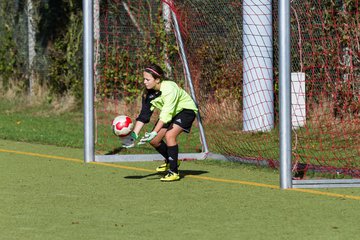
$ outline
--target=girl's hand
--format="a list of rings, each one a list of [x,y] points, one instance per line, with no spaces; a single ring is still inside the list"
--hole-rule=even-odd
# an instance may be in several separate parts
[[[122,142],[122,147],[127,148],[131,148],[135,146],[135,142],[138,137],[138,135],[134,132],[131,133],[131,134],[125,137],[121,138]]]
[[[154,131],[149,133],[147,131],[144,136],[144,137],[141,138],[139,143],[137,144],[140,145],[141,145],[151,141],[151,140],[157,136],[157,132]]]

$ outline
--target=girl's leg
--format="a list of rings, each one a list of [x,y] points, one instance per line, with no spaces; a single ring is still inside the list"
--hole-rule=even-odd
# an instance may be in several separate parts
[[[169,159],[167,146],[163,139],[166,133],[167,129],[163,128],[158,133],[158,134],[150,143],[165,159],[165,163],[168,163],[168,157]]]
[[[168,157],[170,165],[170,170],[173,172],[178,173],[178,154],[179,150],[178,149],[178,145],[176,140],[178,135],[180,135],[183,131],[183,129],[179,126],[175,124],[173,124],[171,128],[166,132],[165,136],[168,153]]]

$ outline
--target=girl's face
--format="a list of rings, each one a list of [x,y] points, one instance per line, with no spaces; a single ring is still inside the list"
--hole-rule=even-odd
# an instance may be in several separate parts
[[[145,84],[146,89],[151,89],[160,90],[160,79],[158,78],[155,79],[151,74],[147,72],[143,72],[144,82],[144,86]]]

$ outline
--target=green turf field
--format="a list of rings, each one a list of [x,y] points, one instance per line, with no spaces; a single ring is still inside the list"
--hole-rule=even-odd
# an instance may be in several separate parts
[[[278,190],[278,175],[276,171],[237,164],[212,161],[183,162],[181,168],[183,177],[180,182],[164,183],[159,181],[159,176],[152,171],[160,162],[144,162],[113,164],[97,163],[83,164],[82,159],[82,149],[64,148],[0,140],[0,186],[1,190],[0,213],[0,239],[53,240],[62,239],[198,239],[357,239],[360,232],[360,227],[357,223],[360,216],[360,190],[355,188],[322,190]]]

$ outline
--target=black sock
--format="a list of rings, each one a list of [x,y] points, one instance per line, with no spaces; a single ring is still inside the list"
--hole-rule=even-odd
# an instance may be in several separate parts
[[[170,166],[170,170],[173,172],[178,173],[178,167],[177,163],[178,159],[178,145],[174,145],[176,146],[169,146],[167,147],[169,159]]]
[[[165,163],[166,163],[170,162],[168,161],[169,157],[168,152],[168,148],[165,142],[163,141],[161,141],[159,147],[155,148],[165,159]]]

